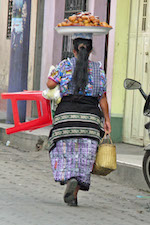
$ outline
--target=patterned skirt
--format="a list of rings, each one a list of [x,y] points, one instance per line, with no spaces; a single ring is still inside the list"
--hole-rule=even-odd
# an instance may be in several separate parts
[[[50,153],[51,163],[55,181],[58,181],[64,184],[73,177],[77,179],[79,185],[81,190],[88,190],[90,185],[90,174],[92,170],[95,159],[97,147],[100,140],[104,133],[100,123],[101,119],[101,115],[100,110],[98,107],[98,102],[97,98],[88,96],[80,96],[82,97],[74,96],[66,96],[62,98],[62,102],[58,105],[53,122],[53,127],[51,131],[50,131],[48,148]]]
[[[64,184],[70,179],[72,178],[76,178],[80,187],[81,191],[82,190],[88,191],[90,186],[90,177],[95,159],[97,147],[98,145],[98,141],[88,138],[71,138],[67,139],[60,140],[56,143],[56,147],[50,152],[50,156],[52,169],[55,181]]]

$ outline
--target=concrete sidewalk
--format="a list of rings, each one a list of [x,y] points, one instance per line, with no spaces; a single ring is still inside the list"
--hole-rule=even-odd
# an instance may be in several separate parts
[[[132,187],[138,188],[138,189],[146,191],[150,191],[149,187],[147,185],[143,176],[142,167],[142,163],[144,152],[142,147],[138,146],[121,143],[117,143],[116,145],[117,153],[117,170],[106,176],[106,179],[110,179]],[[12,126],[10,124],[0,123],[0,139],[4,144],[12,146],[19,149],[29,151],[33,151],[44,150],[47,142],[47,137],[48,137],[51,126],[50,126],[35,130],[31,132],[30,131],[20,132],[14,134],[8,135],[5,133],[5,129]]]

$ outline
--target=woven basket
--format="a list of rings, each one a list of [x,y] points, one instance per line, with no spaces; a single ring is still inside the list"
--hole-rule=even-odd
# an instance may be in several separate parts
[[[96,155],[96,159],[94,164],[92,173],[100,175],[105,176],[111,172],[115,170],[116,170],[117,166],[116,159],[116,147],[112,142],[110,135],[109,136],[109,140],[107,137],[107,143],[103,143],[104,139],[106,136],[106,134],[105,134],[100,144]],[[109,142],[111,143],[108,143]]]

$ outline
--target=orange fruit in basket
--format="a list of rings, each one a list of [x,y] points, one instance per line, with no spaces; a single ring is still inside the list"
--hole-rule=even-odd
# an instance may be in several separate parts
[[[68,22],[68,24],[67,22],[65,26],[72,26],[72,22]]]
[[[82,22],[83,20],[80,16],[78,19],[79,22]]]
[[[94,26],[95,25],[91,22],[90,21],[90,26]]]
[[[90,22],[89,16],[84,15],[80,17],[84,20],[88,20],[86,21]]]
[[[72,26],[73,24],[73,23],[69,21],[67,24],[67,26]]]
[[[111,27],[110,24],[109,26],[107,22],[100,22],[100,25],[104,27]]]
[[[90,23],[86,23],[85,26],[91,26]]]
[[[73,22],[78,18],[76,17],[78,16],[74,15],[69,17],[69,21]]]
[[[60,23],[56,26],[61,27],[63,25]]]
[[[67,26],[67,22],[62,22],[61,25],[63,26]]]
[[[80,27],[81,26],[82,26],[86,25],[82,22],[79,22]]]
[[[108,27],[112,28],[108,23],[104,22],[100,22],[100,20],[98,16],[95,16],[93,15],[89,12],[80,12],[76,14],[74,14],[67,19],[63,19],[65,20],[63,22],[58,24],[57,26],[59,27],[64,26],[97,26]]]
[[[95,18],[92,14],[90,17],[89,15],[89,19],[92,21],[96,19]]]
[[[90,22],[87,20],[83,20],[84,24],[86,24]]]
[[[78,22],[78,20],[76,20],[72,23],[77,24]]]

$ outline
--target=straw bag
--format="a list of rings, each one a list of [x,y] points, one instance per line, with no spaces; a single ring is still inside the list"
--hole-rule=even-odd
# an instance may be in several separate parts
[[[106,134],[105,134],[101,141],[100,146],[99,144],[98,150],[96,155],[96,159],[94,164],[92,173],[95,174],[101,175],[105,176],[116,169],[117,168],[116,157],[116,147],[112,142],[110,135],[107,138],[107,143],[103,143],[106,136]]]

